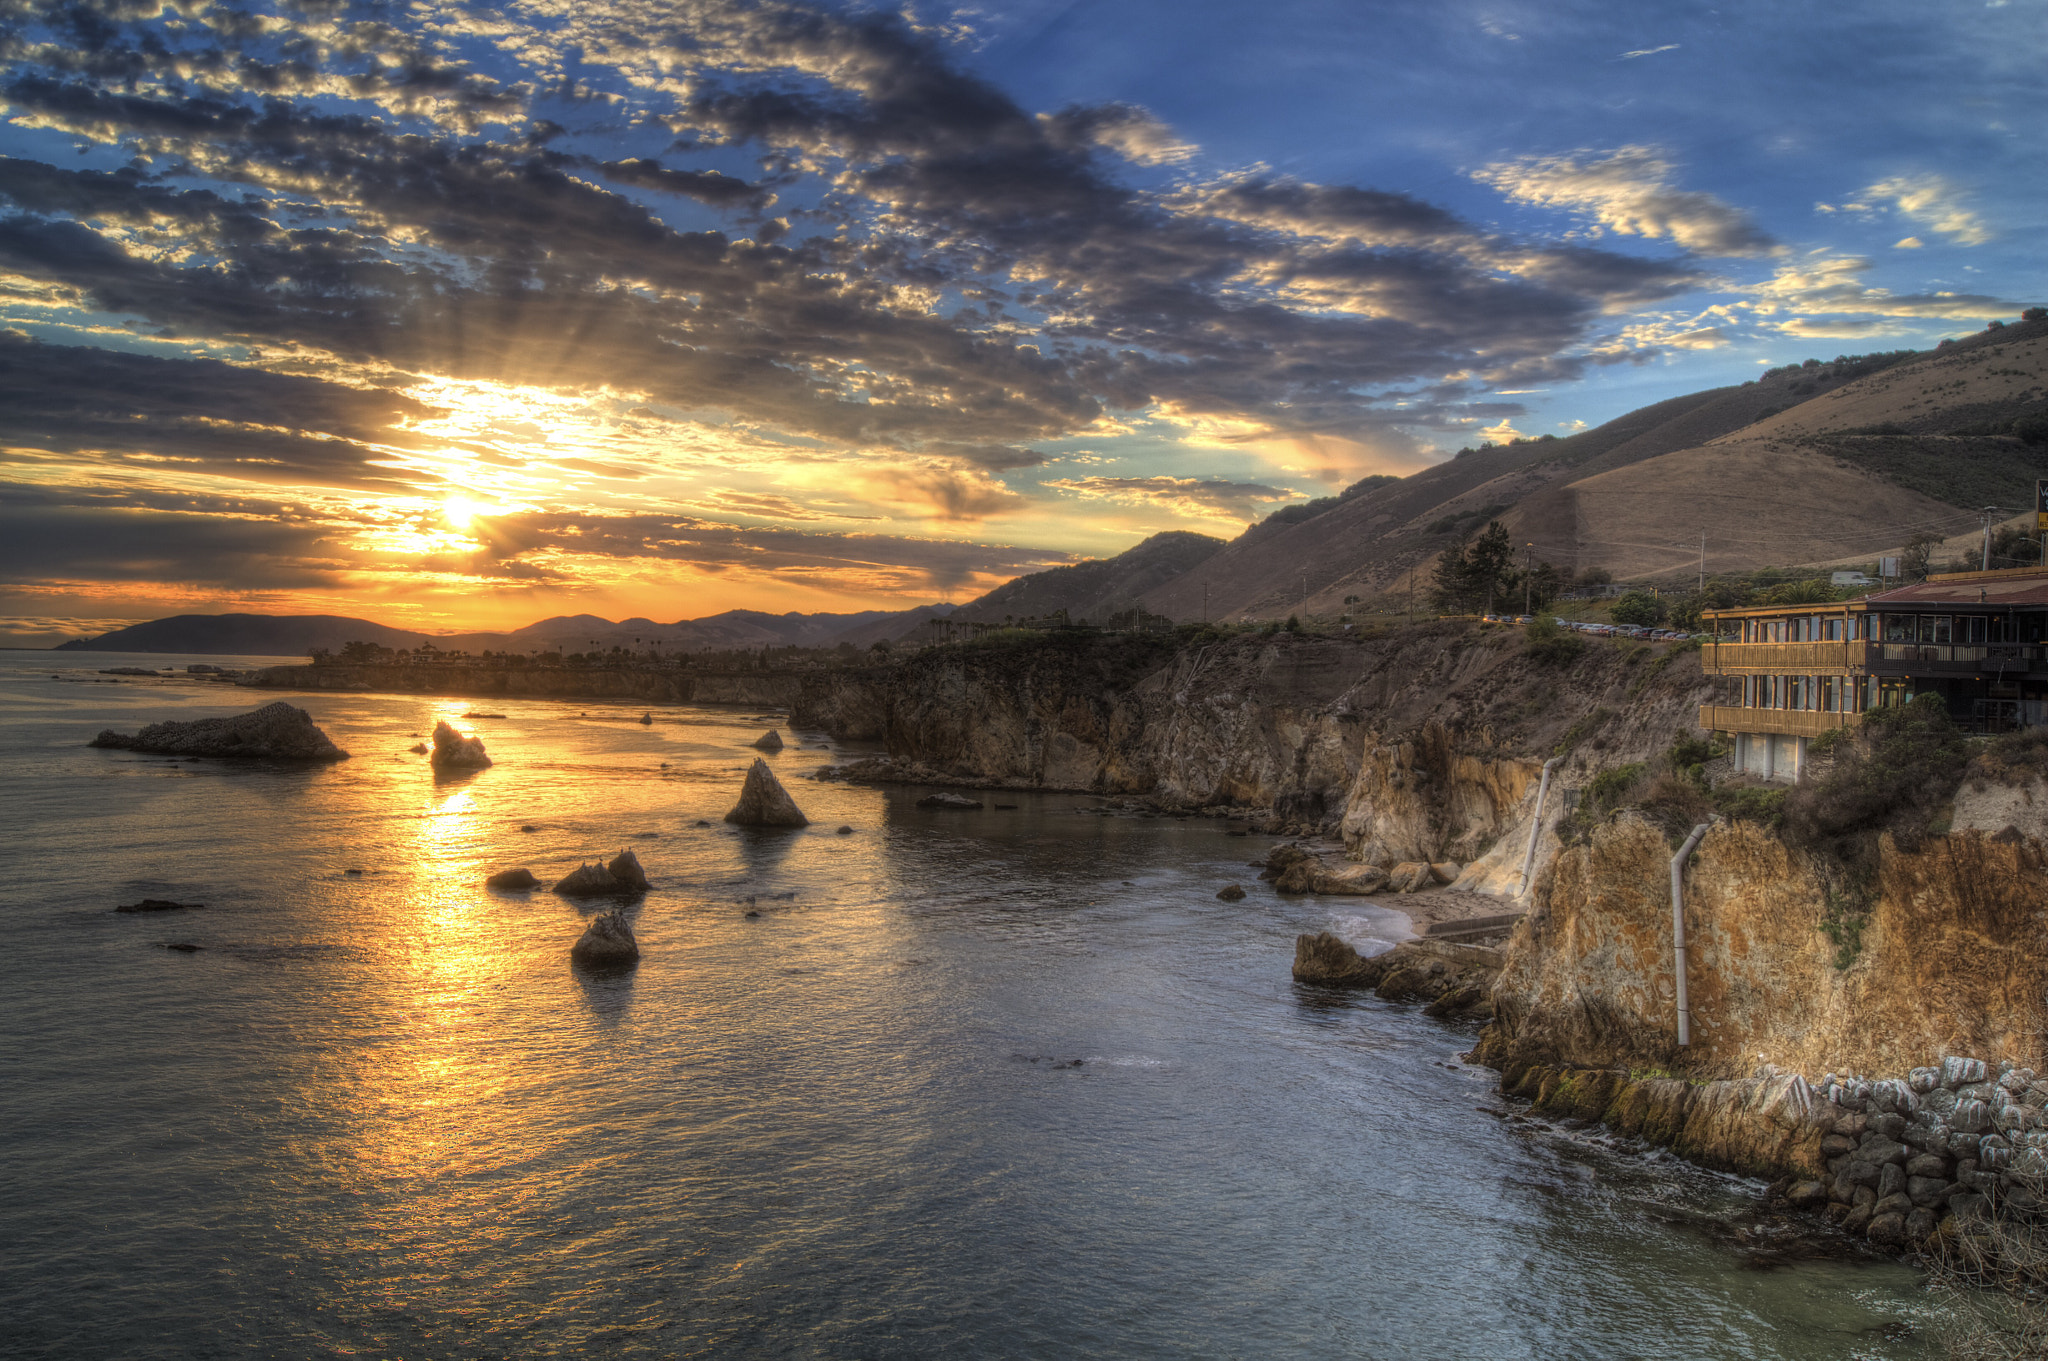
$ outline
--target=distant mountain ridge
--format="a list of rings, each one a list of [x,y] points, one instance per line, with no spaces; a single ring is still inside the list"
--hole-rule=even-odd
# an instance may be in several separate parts
[[[613,647],[698,651],[777,646],[835,646],[844,634],[900,621],[906,630],[932,616],[951,613],[951,605],[933,605],[910,610],[776,615],[742,609],[666,625],[640,617],[616,622],[589,615],[555,617],[511,631],[441,635],[401,629],[358,618],[327,615],[279,616],[255,614],[179,615],[60,644],[55,650],[182,653],[205,655],[302,655],[317,647],[337,651],[348,642],[364,641],[399,650],[429,645],[442,650],[471,652],[606,651]]]

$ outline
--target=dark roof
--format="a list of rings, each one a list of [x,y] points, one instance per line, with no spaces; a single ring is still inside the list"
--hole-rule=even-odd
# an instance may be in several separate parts
[[[1865,601],[1872,607],[1923,606],[1986,607],[1991,608],[2048,606],[2048,569],[1953,574],[1871,595]]]

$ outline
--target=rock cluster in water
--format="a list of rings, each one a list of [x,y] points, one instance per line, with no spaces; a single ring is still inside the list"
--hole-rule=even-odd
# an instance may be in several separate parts
[[[432,751],[430,762],[436,770],[464,770],[490,767],[494,763],[486,753],[480,738],[473,736],[466,737],[445,721],[437,721],[432,734]]]
[[[799,827],[808,825],[809,821],[784,789],[764,760],[757,757],[748,771],[738,803],[725,816],[724,821],[740,825],[770,827]]]
[[[1345,861],[1332,864],[1312,848],[1294,842],[1274,848],[1267,860],[1260,879],[1274,883],[1276,890],[1285,894],[1370,895],[1383,892],[1414,893],[1455,881],[1463,868],[1455,862],[1400,862],[1390,869]]]
[[[182,756],[241,757],[325,761],[346,759],[350,754],[336,746],[314,723],[309,712],[280,701],[240,715],[183,722],[167,721],[148,725],[132,736],[102,730],[90,746]]]
[[[608,862],[586,863],[557,882],[551,891],[569,897],[625,896],[642,893],[652,887],[635,853],[627,848]]]
[[[1428,941],[1407,941],[1380,955],[1364,958],[1353,946],[1328,931],[1298,936],[1293,976],[1297,982],[1328,987],[1371,988],[1385,1000],[1426,1002],[1425,1015],[1490,1020],[1493,1014],[1491,994],[1500,972],[1492,951],[1443,945]]]
[[[596,917],[571,949],[572,961],[591,966],[616,966],[638,961],[640,952],[630,926],[622,911],[614,909]]]
[[[531,889],[538,886],[540,881],[526,868],[515,868],[493,874],[486,879],[486,886],[490,888],[515,891]]]
[[[947,792],[939,792],[919,798],[916,802],[916,807],[964,810],[982,809],[984,805],[982,801],[970,798],[963,795]]]

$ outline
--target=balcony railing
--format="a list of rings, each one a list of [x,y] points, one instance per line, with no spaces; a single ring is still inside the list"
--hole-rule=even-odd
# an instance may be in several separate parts
[[[2008,671],[2025,671],[2048,667],[2048,649],[2020,644],[1975,644],[1961,645],[1889,642],[1874,645],[1870,663],[1886,671],[1902,671],[1912,664],[1931,665],[1948,669],[1975,671],[2001,668]]]
[[[1859,725],[1864,715],[1857,713],[1705,705],[1700,708],[1699,724],[1702,728],[1712,731],[1760,733],[1813,737],[1834,729]]]
[[[1793,643],[1740,643],[1720,642],[1709,644],[1702,654],[1702,670],[1709,674],[1806,674],[1841,673],[1864,666],[1871,644],[1862,640],[1848,641],[1836,640]]]

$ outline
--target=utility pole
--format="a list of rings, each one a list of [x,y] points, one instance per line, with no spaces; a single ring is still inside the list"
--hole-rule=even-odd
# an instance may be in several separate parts
[[[1991,528],[1994,518],[2000,513],[1996,507],[1985,507],[1980,513],[1983,529],[1983,538],[1981,570],[1989,570]]]
[[[1203,587],[1203,595],[1202,618],[1205,624],[1209,621],[1209,588],[1208,583],[1204,580]]]
[[[1308,615],[1308,575],[1305,569],[1302,573],[1302,596],[1301,615],[1302,623],[1306,623]]]
[[[1704,571],[1706,540],[1706,532],[1703,527],[1701,534],[1699,568],[1699,582],[1698,589],[1700,594],[1704,594]]]
[[[1526,617],[1532,613],[1531,608],[1533,576],[1533,542],[1525,542],[1524,561],[1525,606],[1523,613]]]

